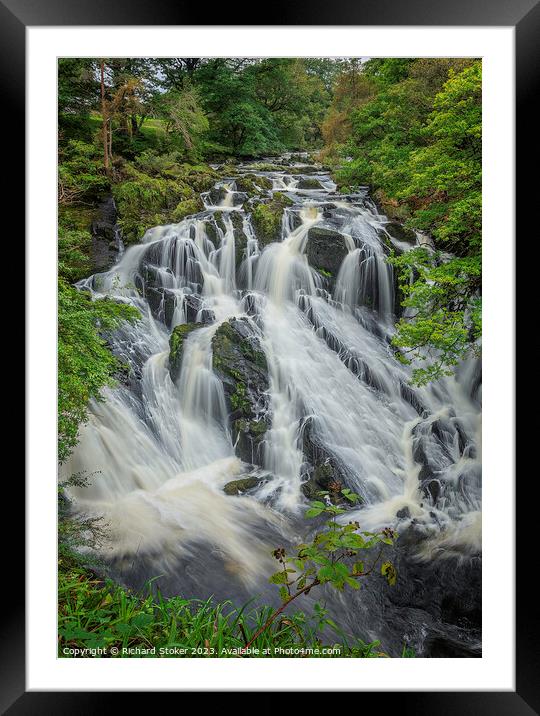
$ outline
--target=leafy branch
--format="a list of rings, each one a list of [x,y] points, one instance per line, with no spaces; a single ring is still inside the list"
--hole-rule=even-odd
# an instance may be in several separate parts
[[[282,603],[253,635],[242,651],[243,654],[290,604],[319,585],[328,584],[342,592],[346,585],[355,590],[360,588],[359,579],[366,577],[374,571],[381,558],[385,545],[392,545],[397,536],[393,530],[387,528],[378,533],[364,531],[360,533],[360,524],[354,520],[342,525],[337,519],[347,511],[338,505],[331,503],[329,493],[324,491],[318,493],[322,499],[311,502],[305,514],[306,518],[314,518],[324,514],[330,517],[324,524],[326,530],[317,533],[311,543],[298,545],[296,554],[288,556],[283,546],[272,551],[274,558],[279,562],[280,568],[269,578],[270,582],[278,586]],[[396,583],[397,573],[392,563],[385,561],[381,566],[381,573],[391,587]],[[355,560],[361,550],[368,550],[377,545],[381,546],[375,558],[367,568],[364,561]],[[341,490],[342,499],[354,504],[360,500],[359,496],[346,488]]]

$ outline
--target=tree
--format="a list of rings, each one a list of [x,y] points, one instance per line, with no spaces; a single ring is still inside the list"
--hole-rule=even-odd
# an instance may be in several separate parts
[[[162,98],[163,113],[167,120],[167,131],[173,131],[179,134],[188,153],[197,155],[199,145],[203,136],[209,130],[209,122],[202,108],[198,90],[188,86],[180,91],[172,90]]]
[[[362,72],[372,84],[373,95],[350,113],[350,132],[339,135],[342,143],[337,152],[353,158],[336,173],[341,185],[370,184],[385,210],[396,211],[409,227],[429,233],[435,242],[435,254],[421,249],[391,259],[399,271],[406,315],[399,321],[393,342],[402,361],[414,363],[413,380],[421,384],[453,372],[453,367],[470,354],[479,354],[481,327],[481,62],[467,59],[438,58],[413,60],[383,59],[371,60],[362,67]],[[453,252],[451,258],[442,252]]]

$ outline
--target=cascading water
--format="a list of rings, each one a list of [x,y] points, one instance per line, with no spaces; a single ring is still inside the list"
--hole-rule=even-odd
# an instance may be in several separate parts
[[[78,510],[103,517],[110,531],[103,553],[120,579],[133,585],[161,573],[163,590],[205,598],[212,594],[224,598],[268,593],[269,553],[279,543],[297,542],[312,527],[301,519],[304,483],[311,477],[316,459],[332,466],[341,481],[363,497],[361,507],[347,513],[346,519],[358,519],[363,529],[396,528],[404,537],[399,559],[404,578],[419,581],[429,562],[428,581],[452,573],[446,583],[460,601],[460,568],[466,581],[481,551],[480,384],[478,360],[461,365],[454,376],[424,388],[411,387],[409,369],[397,361],[390,345],[394,322],[395,282],[392,268],[385,260],[390,240],[400,251],[366,192],[339,197],[328,175],[310,173],[321,189],[301,190],[298,172],[257,172],[271,179],[274,190],[284,192],[294,203],[284,214],[281,241],[260,246],[250,220],[250,203],[232,181],[221,182],[203,196],[206,210],[177,224],[151,229],[137,246],[128,247],[113,268],[78,284],[97,300],[107,296],[136,306],[142,318],[107,337],[114,353],[129,366],[128,376],[118,387],[104,390],[105,401],[92,403],[89,423],[81,429],[79,445],[62,473],[91,472],[91,486],[71,492]],[[456,643],[470,655],[479,652],[477,625],[468,629],[398,592],[391,596],[374,586],[346,600],[324,593],[336,619],[349,634],[381,639],[389,652],[399,653],[405,635],[420,655],[433,655],[456,652]],[[213,342],[219,327],[234,319],[258,341],[267,365],[267,388],[261,410],[269,426],[259,450],[252,450],[251,465],[238,458],[224,386],[214,369]],[[326,228],[339,233],[343,258],[335,277],[309,263],[310,229]],[[169,367],[169,333],[187,322],[197,324],[185,337],[179,373],[174,376]],[[265,476],[249,495],[229,496],[222,489],[227,482],[251,475]]]

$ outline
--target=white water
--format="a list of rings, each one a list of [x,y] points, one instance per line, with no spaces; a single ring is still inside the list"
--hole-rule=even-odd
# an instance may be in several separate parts
[[[345,483],[363,497],[362,507],[345,517],[359,519],[363,529],[393,526],[402,531],[412,524],[427,536],[418,558],[473,554],[480,549],[480,433],[479,390],[473,391],[478,365],[473,361],[459,369],[459,379],[449,378],[423,390],[409,387],[409,370],[395,360],[389,341],[393,330],[394,276],[385,258],[384,222],[368,198],[361,194],[344,199],[333,195],[334,184],[323,177],[324,190],[296,191],[298,178],[269,172],[275,189],[287,192],[297,203],[284,215],[282,240],[260,250],[248,213],[234,203],[234,183],[221,183],[226,192],[221,203],[179,223],[149,230],[139,245],[129,247],[112,270],[81,282],[80,287],[91,291],[96,301],[106,295],[133,304],[141,311],[141,320],[110,337],[114,352],[132,368],[129,384],[104,391],[104,402],[92,403],[89,423],[81,429],[80,443],[62,473],[97,472],[89,488],[72,491],[80,510],[103,517],[110,526],[110,538],[103,553],[128,565],[145,556],[158,568],[169,570],[197,544],[208,544],[235,578],[250,584],[268,573],[266,557],[280,535],[287,537],[293,528],[289,518],[300,514],[306,503],[301,487],[309,472],[302,446],[303,429],[309,421],[312,437],[339,466]],[[269,402],[271,419],[260,466],[246,466],[234,455],[223,388],[212,370],[212,337],[223,320],[245,316],[259,337],[269,365]],[[343,233],[348,250],[331,293],[322,275],[307,263],[306,248],[310,227],[324,224]],[[174,383],[168,371],[168,336],[175,324],[205,320],[185,341],[180,377]],[[228,482],[255,470],[264,470],[271,478],[249,497],[227,497],[221,488]],[[214,211],[241,211],[246,243],[242,265],[236,266],[236,239],[230,212],[223,215],[225,231],[215,223]],[[324,218],[323,207],[332,207],[330,219]],[[398,520],[397,511],[408,509],[407,517]]]

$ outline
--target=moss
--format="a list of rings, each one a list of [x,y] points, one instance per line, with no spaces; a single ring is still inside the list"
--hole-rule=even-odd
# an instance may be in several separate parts
[[[243,493],[250,489],[254,488],[260,483],[260,479],[253,477],[249,477],[233,481],[226,484],[223,489],[227,495],[238,495]]]
[[[226,228],[223,217],[223,212],[217,210],[214,214],[214,218],[217,225],[224,233],[226,232]]]
[[[249,410],[250,406],[249,401],[247,398],[247,392],[245,383],[238,381],[236,384],[234,394],[233,392],[230,399],[233,410],[242,410],[242,412]]]
[[[271,200],[266,203],[259,203],[255,205],[252,211],[252,222],[259,242],[263,245],[281,240],[281,231],[283,211],[286,207],[291,206],[294,202],[286,196],[279,192],[275,192]]]
[[[235,177],[236,186],[238,191],[244,192],[251,196],[260,196],[262,192],[273,189],[273,182],[268,177],[262,176],[258,176],[254,174],[243,174]]]
[[[198,213],[204,209],[203,201],[199,198],[193,198],[189,199],[185,199],[178,204],[172,213],[171,216],[172,221],[179,222],[187,216]]]
[[[259,437],[265,434],[268,428],[267,424],[263,419],[258,421],[250,421],[248,426],[248,430],[250,433]]]
[[[165,224],[179,221],[189,214],[196,213],[204,208],[199,196],[200,192],[205,191],[212,187],[218,176],[211,168],[181,164],[172,164],[163,169],[157,168],[152,164],[152,176],[129,162],[123,162],[121,170],[122,180],[113,186],[113,194],[119,214],[119,224],[122,230],[124,241],[129,244],[138,241],[147,229],[158,224]]]
[[[59,225],[68,230],[85,231],[90,231],[91,224],[96,217],[96,213],[95,209],[86,206],[70,205],[60,205],[58,209],[58,221]]]
[[[250,165],[253,171],[268,172],[282,172],[285,170],[283,165],[267,163],[260,162],[256,163]]]
[[[193,330],[201,328],[203,324],[199,323],[187,323],[176,326],[171,333],[169,341],[169,367],[172,379],[175,380],[179,376],[182,358],[183,345],[186,338]]]

